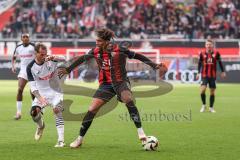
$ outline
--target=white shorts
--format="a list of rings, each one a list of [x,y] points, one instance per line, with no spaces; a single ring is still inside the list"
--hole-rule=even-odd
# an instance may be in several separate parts
[[[41,95],[48,101],[48,105],[54,108],[59,107],[61,107],[62,109],[63,105],[63,95],[62,93],[58,93],[56,92],[50,95]],[[42,108],[46,107],[46,106],[41,105],[37,98],[36,97],[32,103],[32,106],[38,106]]]
[[[20,78],[24,78],[22,79],[28,80],[27,74],[26,67],[21,67],[20,71],[17,77]]]

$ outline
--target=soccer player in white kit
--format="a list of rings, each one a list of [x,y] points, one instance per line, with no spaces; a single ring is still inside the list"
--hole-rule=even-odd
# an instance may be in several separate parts
[[[16,73],[16,69],[15,64],[16,58],[19,57],[20,59],[20,71],[18,75],[18,83],[17,100],[16,105],[17,111],[15,116],[14,119],[17,120],[21,119],[22,112],[21,114],[22,107],[23,91],[28,80],[27,77],[26,69],[28,64],[35,58],[34,44],[29,42],[29,34],[27,33],[23,33],[21,37],[22,43],[22,44],[16,46],[12,59],[12,72],[15,73]],[[34,98],[33,94],[32,97],[33,98]]]
[[[63,96],[62,92],[57,91],[60,87],[60,83],[59,79],[57,75],[57,63],[60,61],[65,61],[65,59],[60,57],[52,56],[47,56],[47,49],[45,45],[40,43],[35,46],[36,57],[27,67],[27,74],[31,90],[31,91],[35,97],[34,102],[33,100],[32,107],[30,113],[34,122],[37,124],[37,129],[35,135],[35,140],[39,141],[42,136],[45,125],[42,116],[42,109],[48,105],[52,107],[55,116],[57,132],[58,134],[58,139],[57,143],[54,147],[64,147],[65,143],[64,142],[64,122],[62,114],[63,108]],[[53,82],[56,89],[52,87],[53,86],[49,84]]]

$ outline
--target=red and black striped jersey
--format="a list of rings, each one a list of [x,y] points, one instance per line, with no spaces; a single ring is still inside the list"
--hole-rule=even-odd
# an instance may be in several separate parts
[[[98,48],[94,48],[89,51],[86,55],[80,57],[71,65],[66,69],[69,73],[77,66],[83,62],[90,59],[90,58],[94,58],[96,61],[98,65],[99,71],[99,83],[102,84],[110,84],[128,80],[127,76],[126,65],[127,58],[133,59],[131,58],[137,59],[147,64],[153,68],[155,69],[157,65],[158,64],[156,64],[146,57],[142,55],[129,50],[120,48],[118,45],[115,45],[111,51],[105,51],[101,50]]]
[[[202,78],[208,77],[209,78],[216,78],[217,66],[217,62],[219,63],[221,71],[224,72],[224,70],[221,59],[221,56],[219,52],[214,50],[210,53],[205,52],[207,51],[201,52],[200,51],[199,58],[198,69],[198,73],[202,72],[201,73]]]

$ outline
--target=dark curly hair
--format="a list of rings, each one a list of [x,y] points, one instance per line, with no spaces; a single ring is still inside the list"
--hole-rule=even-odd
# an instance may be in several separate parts
[[[98,38],[100,38],[106,41],[110,41],[111,39],[115,37],[115,35],[113,31],[109,29],[105,28],[100,28],[102,29],[97,29],[95,32]]]

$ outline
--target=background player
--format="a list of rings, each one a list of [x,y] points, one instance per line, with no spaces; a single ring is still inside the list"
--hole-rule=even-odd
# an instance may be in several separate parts
[[[18,83],[17,98],[16,106],[17,110],[16,114],[14,118],[15,120],[19,120],[20,119],[22,114],[21,112],[22,108],[23,92],[26,84],[28,80],[26,70],[27,65],[35,58],[34,44],[30,42],[28,33],[23,33],[21,37],[22,43],[16,47],[12,58],[12,72],[15,73],[16,73],[16,66],[15,68],[16,58],[19,57],[20,59],[20,71],[18,75]],[[32,99],[34,98],[32,94]]]
[[[64,58],[57,57],[53,56],[47,56],[47,50],[46,46],[40,43],[36,45],[35,49],[36,53],[36,57],[27,67],[27,73],[31,91],[34,94],[35,98],[32,104],[31,112],[30,113],[34,122],[37,124],[37,129],[35,135],[35,140],[40,140],[45,126],[44,122],[42,118],[42,110],[45,106],[50,105],[53,107],[53,111],[55,116],[57,132],[58,134],[58,139],[57,143],[54,147],[64,147],[65,143],[64,142],[64,122],[62,114],[63,106],[62,102],[63,100],[63,96],[61,92],[58,92],[50,86],[50,83],[54,83],[55,87],[59,83],[57,74],[56,70],[58,61],[65,61]]]
[[[88,111],[83,120],[79,135],[75,141],[70,144],[70,147],[75,148],[79,147],[82,143],[84,137],[93,120],[94,117],[101,107],[110,100],[116,95],[117,95],[119,101],[125,103],[131,118],[136,126],[139,139],[144,142],[146,140],[146,136],[142,127],[141,121],[138,110],[135,104],[131,90],[129,81],[127,77],[126,64],[127,58],[132,58],[137,59],[149,65],[154,69],[159,69],[161,65],[166,68],[163,64],[159,65],[154,63],[146,57],[140,54],[131,51],[118,45],[112,44],[110,42],[114,37],[113,31],[106,29],[100,29],[96,31],[97,36],[96,43],[96,48],[91,49],[88,54],[80,57],[71,65],[67,68],[59,71],[60,76],[67,74],[69,74],[72,70],[83,62],[92,58],[96,59],[99,69],[99,87],[94,96],[91,104]]]
[[[210,91],[210,106],[209,111],[213,113],[215,113],[216,112],[213,107],[214,106],[215,96],[216,83],[217,69],[217,63],[218,61],[222,74],[221,72],[221,76],[222,78],[226,77],[226,73],[224,72],[224,68],[221,60],[221,56],[219,52],[215,50],[214,49],[214,45],[212,40],[207,40],[205,44],[205,46],[206,50],[200,53],[199,57],[198,70],[197,80],[199,77],[200,72],[202,77],[200,92],[201,92],[202,107],[200,111],[200,112],[204,112],[206,108],[206,96],[205,92],[206,92],[207,85],[209,85]]]

